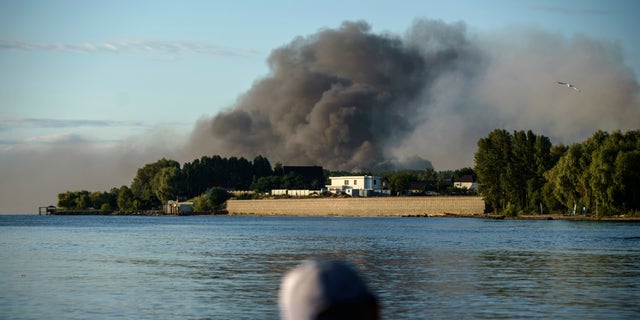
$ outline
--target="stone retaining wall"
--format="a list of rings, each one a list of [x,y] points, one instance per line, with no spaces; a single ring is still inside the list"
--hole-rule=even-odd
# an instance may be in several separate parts
[[[228,200],[226,209],[230,215],[265,215],[296,216],[391,216],[420,215],[439,216],[448,214],[467,215],[484,214],[485,205],[483,197],[468,196],[430,197],[386,197],[364,198],[329,198],[307,199],[274,199],[252,200]]]

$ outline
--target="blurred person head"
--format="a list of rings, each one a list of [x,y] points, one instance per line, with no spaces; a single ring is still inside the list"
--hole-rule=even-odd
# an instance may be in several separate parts
[[[374,320],[379,319],[379,307],[377,299],[367,286],[365,282],[355,269],[345,262],[339,261],[315,260],[307,260],[285,274],[281,284],[279,302],[282,320],[358,319],[365,320]]]

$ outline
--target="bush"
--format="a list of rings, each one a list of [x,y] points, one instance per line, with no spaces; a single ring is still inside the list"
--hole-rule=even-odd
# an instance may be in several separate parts
[[[211,200],[205,193],[201,195],[194,198],[194,208],[193,206],[194,211],[199,212],[210,212],[215,210],[215,206],[214,206],[212,201]]]
[[[509,202],[506,207],[502,212],[503,215],[509,217],[516,217],[518,214],[518,210],[514,205]]]
[[[222,204],[230,198],[230,195],[224,188],[215,187],[210,189],[205,193],[201,195],[194,198],[194,211],[201,212],[211,212],[219,209]]]
[[[112,210],[108,203],[104,203],[100,208],[100,212],[105,213],[112,211]]]

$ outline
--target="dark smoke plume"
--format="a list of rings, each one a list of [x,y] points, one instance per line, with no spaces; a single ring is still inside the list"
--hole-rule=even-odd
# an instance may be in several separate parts
[[[294,165],[318,164],[331,169],[349,170],[388,167],[409,167],[423,169],[433,163],[439,170],[472,166],[476,141],[494,128],[530,130],[549,136],[556,142],[568,143],[582,139],[597,130],[634,129],[640,127],[639,87],[632,71],[624,65],[620,48],[612,44],[579,36],[571,39],[535,30],[520,30],[507,34],[469,35],[463,23],[449,24],[437,21],[419,20],[404,36],[373,34],[365,22],[346,22],[337,29],[327,29],[310,36],[295,39],[289,44],[273,51],[269,59],[270,74],[256,82],[232,109],[198,123],[187,146],[194,157],[209,154],[252,157],[261,154],[273,161]],[[558,86],[556,81],[571,81],[583,90],[579,93]]]

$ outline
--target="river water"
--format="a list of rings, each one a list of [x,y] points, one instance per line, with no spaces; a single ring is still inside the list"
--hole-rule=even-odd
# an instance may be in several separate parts
[[[316,257],[347,260],[359,269],[382,302],[382,319],[492,319],[499,318],[640,319],[640,224],[630,223],[572,221],[526,221],[437,218],[252,217],[217,216],[183,217],[81,216],[32,216],[0,215],[0,319],[278,319],[277,295],[282,273],[305,259]]]

